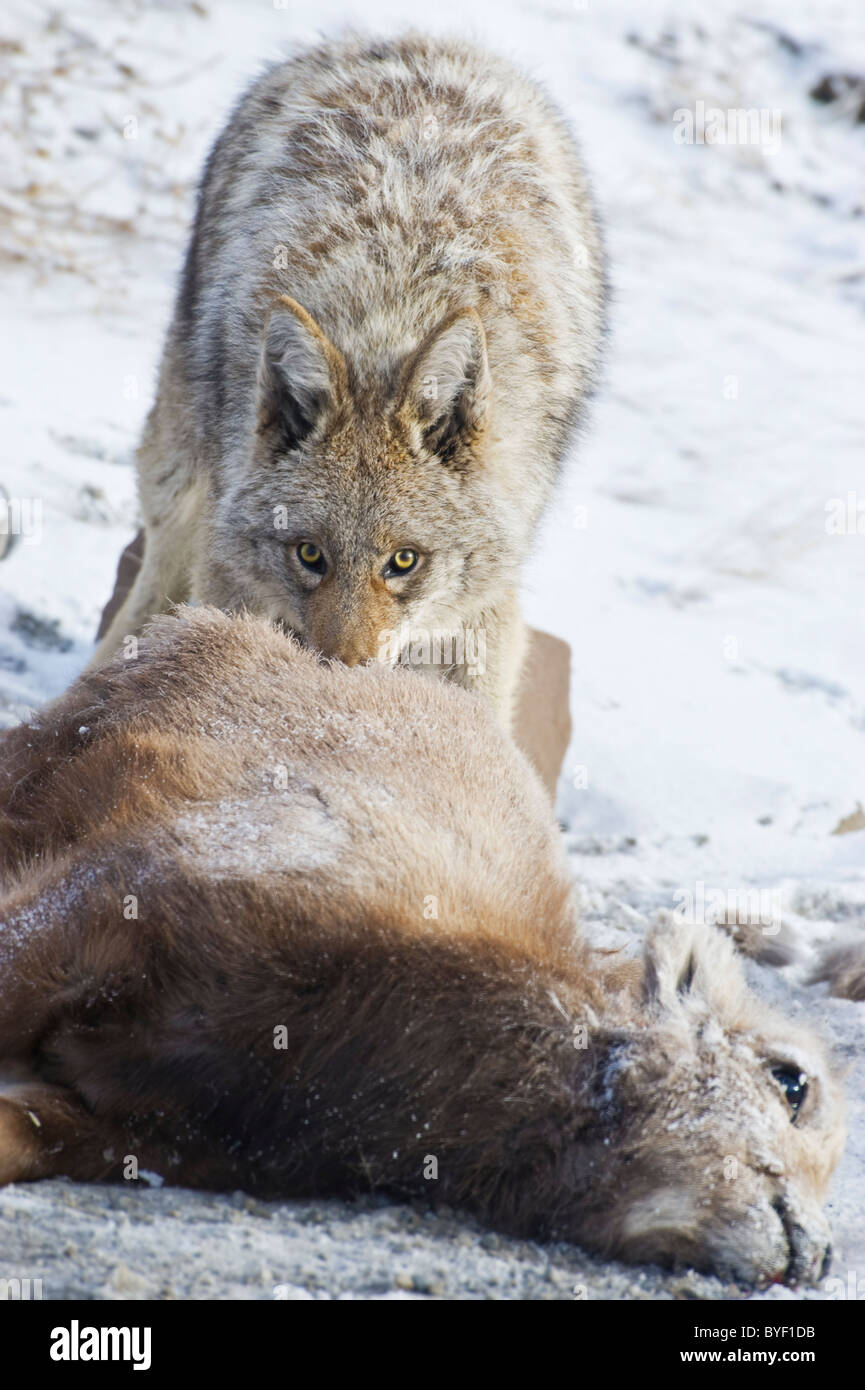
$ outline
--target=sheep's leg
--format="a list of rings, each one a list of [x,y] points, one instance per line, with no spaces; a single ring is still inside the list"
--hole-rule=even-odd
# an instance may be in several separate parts
[[[123,1160],[122,1138],[102,1121],[90,1114],[73,1091],[45,1083],[32,1076],[26,1079],[0,1083],[0,1185],[62,1175],[77,1180],[96,1180],[109,1176]]]
[[[8,903],[0,929],[0,1185],[61,1175],[82,1181],[102,1180],[123,1174],[124,1157],[139,1153],[122,1115],[117,1120],[94,1115],[73,1085],[56,1084],[40,1075],[39,1047],[47,1041],[48,1053],[65,1016],[78,1016],[91,998],[99,998],[119,971],[127,970],[131,943],[119,931],[112,937],[100,930],[98,892],[93,902],[75,902],[68,882],[62,881]]]
[[[852,1000],[865,1000],[865,940],[829,945],[824,951],[810,978],[810,983],[827,982],[830,986],[831,995]]]

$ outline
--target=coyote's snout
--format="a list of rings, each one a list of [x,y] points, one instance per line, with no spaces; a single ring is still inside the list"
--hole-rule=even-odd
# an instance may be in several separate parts
[[[605,298],[600,240],[586,179],[567,126],[539,89],[510,64],[463,42],[412,36],[386,44],[357,38],[325,45],[270,68],[242,98],[208,159],[179,296],[137,462],[146,537],[143,566],[94,659],[101,663],[152,615],[189,599],[275,619],[309,646],[354,664],[380,656],[382,634],[405,625],[439,633],[484,630],[488,655],[482,670],[460,662],[427,671],[486,694],[508,726],[523,654],[522,626],[516,597],[520,573],[573,431],[595,382]]]
[[[657,928],[640,963],[591,951],[580,939],[559,835],[541,786],[483,705],[459,690],[377,665],[358,670],[321,662],[263,621],[194,608],[147,628],[138,659],[87,674],[44,716],[3,736],[0,767],[0,1056],[7,1081],[0,1097],[0,1181],[64,1174],[80,1179],[121,1178],[149,1169],[170,1182],[282,1196],[370,1191],[460,1208],[507,1232],[573,1241],[620,1258],[695,1266],[746,1281],[818,1279],[829,1252],[822,1202],[843,1141],[839,1086],[816,1038],[766,1008],[747,989],[732,947],[714,928]]]

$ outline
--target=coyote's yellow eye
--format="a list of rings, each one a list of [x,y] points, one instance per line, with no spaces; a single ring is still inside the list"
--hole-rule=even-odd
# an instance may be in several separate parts
[[[411,549],[401,549],[394,554],[391,561],[391,565],[394,572],[401,573],[406,573],[415,567],[418,557],[416,552]]]
[[[325,566],[321,549],[312,543],[306,542],[300,544],[297,548],[298,558],[305,567],[316,572],[321,572]]]

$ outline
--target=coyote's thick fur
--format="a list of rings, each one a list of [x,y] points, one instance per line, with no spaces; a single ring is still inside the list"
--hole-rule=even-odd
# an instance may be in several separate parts
[[[521,567],[595,376],[604,306],[602,255],[589,193],[569,131],[541,91],[509,63],[463,42],[411,36],[391,43],[354,39],[323,45],[269,69],[242,98],[208,159],[178,300],[137,462],[146,541],[143,569],[94,658],[100,663],[151,615],[187,598],[277,619],[309,646],[349,664],[402,658],[488,693],[507,724],[522,654],[522,628],[515,594]]]
[[[824,1266],[829,1232],[820,1208],[843,1142],[840,1092],[818,1040],[774,1013],[747,991],[732,946],[714,928],[657,928],[641,964],[590,950],[579,938],[561,840],[541,786],[481,700],[403,671],[324,664],[262,620],[191,608],[147,628],[137,662],[114,661],[80,679],[51,710],[4,736],[0,750],[0,1046],[7,1079],[0,1097],[0,1182],[58,1174],[92,1180],[152,1170],[174,1183],[284,1195],[380,1192],[461,1208],[510,1233],[565,1239],[623,1258],[687,1263],[746,1280],[813,1280]]]

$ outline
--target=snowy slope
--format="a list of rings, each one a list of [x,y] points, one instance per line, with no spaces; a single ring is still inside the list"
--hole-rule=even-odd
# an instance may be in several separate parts
[[[865,124],[856,122],[856,95],[822,105],[808,95],[828,74],[865,72],[865,28],[858,0],[658,3],[654,0],[475,0],[427,7],[371,0],[363,4],[79,3],[59,11],[9,0],[2,24],[0,248],[4,268],[0,484],[29,503],[33,530],[0,566],[0,726],[64,687],[86,659],[120,550],[137,524],[131,454],[149,399],[201,161],[239,87],[288,44],[347,23],[389,31],[409,24],[468,33],[517,59],[546,83],[577,127],[607,227],[613,299],[606,379],[525,579],[527,615],[572,643],[574,736],[559,801],[591,934],[630,946],[654,913],[705,887],[734,895],[760,887],[797,948],[784,972],[751,967],[758,986],[817,1021],[853,1063],[853,1135],[835,1193],[836,1270],[865,1269],[865,1121],[860,1108],[864,1005],[825,998],[823,987],[804,987],[816,945],[828,938],[865,936],[865,830],[832,834],[865,798],[865,666],[861,616],[865,578],[865,471],[862,388],[865,359]],[[780,112],[780,140],[726,145],[677,142],[675,112],[696,105]],[[864,534],[827,531],[833,501],[855,494]]]

